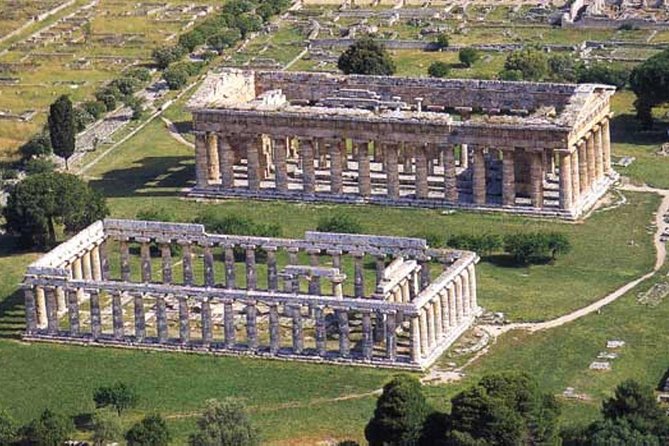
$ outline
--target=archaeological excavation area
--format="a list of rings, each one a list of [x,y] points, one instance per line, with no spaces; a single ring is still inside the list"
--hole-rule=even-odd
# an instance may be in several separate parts
[[[615,87],[596,84],[563,84],[393,77],[226,69],[210,75],[189,103],[196,137],[196,185],[187,193],[194,198],[221,198],[240,197],[445,208],[461,208],[575,219],[587,211],[618,177],[612,169],[609,129],[610,103]]]
[[[469,327],[480,312],[476,296],[476,254],[466,251],[430,248],[424,239],[412,238],[307,232],[303,240],[210,234],[201,225],[108,219],[96,222],[30,265],[24,279],[26,318],[25,340],[197,352],[422,370],[430,365]]]

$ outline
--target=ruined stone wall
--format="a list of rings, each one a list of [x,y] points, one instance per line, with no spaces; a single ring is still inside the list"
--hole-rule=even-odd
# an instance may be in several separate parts
[[[390,77],[380,76],[333,75],[322,73],[293,73],[268,71],[256,73],[256,89],[259,93],[268,90],[281,89],[289,100],[298,99],[316,101],[325,97],[334,96],[337,91],[343,88],[372,90],[385,97],[399,96],[405,101],[411,103],[418,97],[424,98],[424,106],[470,107],[479,108],[518,109],[532,110],[540,106],[551,104],[560,110],[574,91],[574,86],[566,84],[534,83],[519,83],[495,81],[471,80]]]

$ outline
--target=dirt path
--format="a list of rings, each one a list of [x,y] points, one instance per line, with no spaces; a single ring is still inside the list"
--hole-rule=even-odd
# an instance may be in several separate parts
[[[660,240],[661,235],[666,224],[663,219],[665,214],[669,211],[669,190],[652,188],[647,186],[638,186],[626,185],[620,188],[622,190],[638,192],[656,193],[663,197],[655,218],[656,230],[654,236],[654,243],[656,251],[656,258],[654,266],[652,270],[642,276],[627,283],[601,299],[589,305],[557,318],[551,320],[538,323],[514,323],[502,326],[495,326],[489,325],[480,327],[495,337],[512,330],[521,329],[534,332],[558,327],[592,313],[611,303],[635,287],[640,283],[652,277],[662,266],[666,259],[666,244]]]

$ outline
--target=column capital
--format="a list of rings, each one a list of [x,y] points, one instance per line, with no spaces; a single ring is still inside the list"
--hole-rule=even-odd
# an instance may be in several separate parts
[[[149,237],[134,237],[134,239],[136,242],[143,243],[147,243],[151,242],[151,238]]]

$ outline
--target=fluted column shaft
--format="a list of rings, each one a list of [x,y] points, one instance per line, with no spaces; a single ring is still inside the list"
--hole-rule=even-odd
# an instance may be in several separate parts
[[[596,170],[596,152],[595,148],[594,137],[592,133],[589,133],[586,142],[587,163],[588,175],[588,188],[590,188],[597,179]]]
[[[544,174],[542,158],[542,152],[529,152],[530,160],[530,172],[531,192],[530,196],[532,207],[539,208],[543,207],[543,184]]]
[[[312,139],[302,139],[300,142],[300,146],[303,175],[303,192],[308,195],[313,195],[315,192],[315,179],[314,156],[314,144]]]
[[[584,195],[588,191],[588,187],[590,183],[589,174],[587,155],[587,151],[585,142],[581,141],[577,145],[578,156],[579,166],[579,191],[580,195]]]
[[[572,185],[572,205],[575,206],[577,205],[580,199],[580,173],[579,154],[578,150],[574,150],[571,154],[571,163]]]
[[[416,198],[420,199],[424,199],[428,198],[428,162],[426,153],[427,147],[423,146],[417,146],[415,150],[416,158],[415,160],[416,164],[416,179],[415,188]]]
[[[245,143],[247,160],[247,171],[248,189],[251,191],[258,191],[260,188],[260,172],[259,149],[261,142],[260,137],[254,137],[246,139]]]
[[[573,182],[572,175],[572,167],[571,154],[564,153],[560,155],[559,170],[559,193],[560,207],[563,209],[571,209],[573,196],[572,187]]]
[[[485,204],[487,199],[486,196],[486,173],[485,158],[483,148],[478,146],[473,149],[474,155],[473,164],[472,191],[473,203],[479,205]]]
[[[359,194],[363,197],[369,197],[371,194],[371,176],[369,154],[368,155],[369,141],[367,141],[357,143],[358,153],[358,186]]]
[[[218,144],[217,137],[214,133],[207,134],[207,163],[208,181],[211,183],[220,181],[220,165],[218,153]]]
[[[385,152],[384,157],[384,165],[387,181],[387,194],[389,199],[398,199],[400,195],[399,173],[398,166],[398,147],[394,144],[385,144],[384,149]]]
[[[611,172],[611,152],[610,131],[610,127],[609,120],[607,117],[601,124],[602,137],[603,157],[603,168],[605,174]]]
[[[227,135],[218,135],[218,150],[220,166],[221,188],[224,189],[230,189],[234,188],[234,162],[235,164],[234,154]]]
[[[445,200],[450,203],[457,203],[459,199],[459,195],[457,185],[457,178],[454,152],[455,148],[452,146],[446,146],[443,148],[444,160],[444,182]]]
[[[209,182],[209,175],[207,151],[208,151],[206,135],[205,133],[195,133],[195,153],[196,183],[197,187],[202,188],[207,187]]]
[[[604,156],[602,142],[602,127],[598,125],[593,128],[593,133],[595,152],[595,165],[596,179],[599,180],[604,174]]]
[[[346,150],[345,144],[341,144],[337,141],[331,141],[329,145],[330,163],[330,169],[331,193],[339,195],[343,193],[342,160],[345,158],[346,154],[342,154],[342,150]]]
[[[286,159],[287,154],[286,137],[276,138],[275,137],[273,149],[275,169],[275,186],[277,191],[282,192],[286,192],[288,189],[288,179]]]

